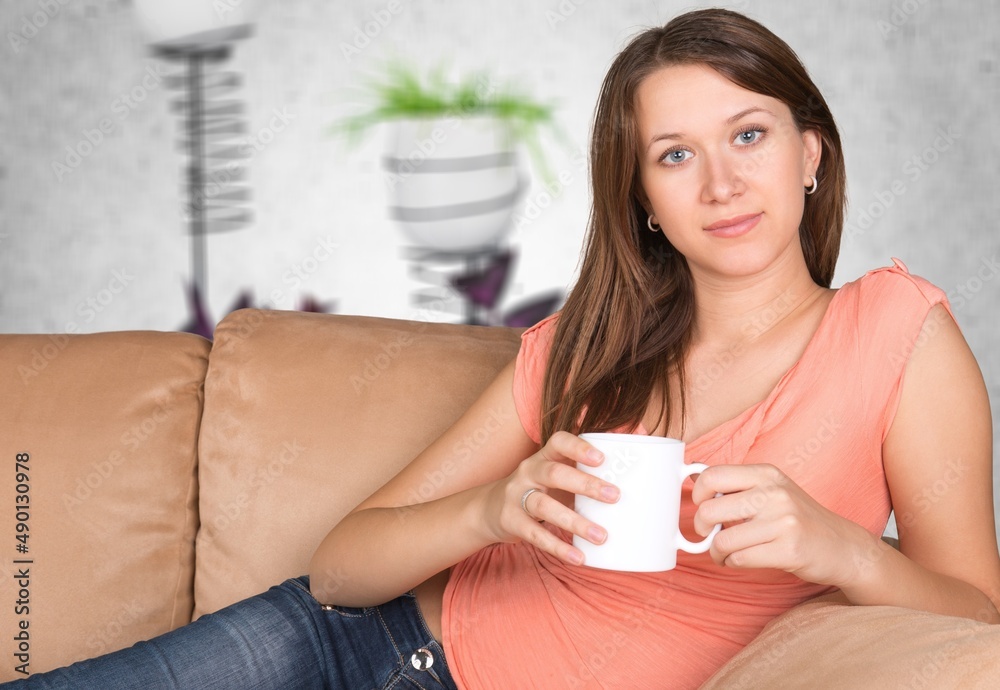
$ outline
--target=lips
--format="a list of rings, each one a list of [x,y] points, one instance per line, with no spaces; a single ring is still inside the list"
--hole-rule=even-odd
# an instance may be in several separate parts
[[[734,226],[760,215],[759,213],[757,214],[747,214],[738,216],[731,218],[718,221],[704,228],[706,231],[718,230],[729,227]]]
[[[732,237],[744,234],[753,228],[760,220],[762,213],[746,214],[718,221],[704,228],[704,230],[717,236],[726,237]]]

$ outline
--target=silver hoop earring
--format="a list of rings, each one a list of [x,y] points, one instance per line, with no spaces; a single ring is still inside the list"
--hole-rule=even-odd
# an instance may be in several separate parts
[[[811,195],[816,191],[818,187],[818,179],[814,176],[810,176],[812,183],[810,187],[805,188],[805,195]]]
[[[654,227],[652,221],[652,215],[647,216],[647,226],[651,232],[657,232],[661,230],[661,226]]]

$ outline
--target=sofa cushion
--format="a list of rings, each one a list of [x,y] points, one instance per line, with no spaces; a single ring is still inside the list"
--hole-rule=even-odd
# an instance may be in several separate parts
[[[840,689],[873,688],[916,688],[955,689],[996,688],[1000,672],[1000,627],[972,620],[888,606],[855,606],[817,601],[799,605],[770,623],[761,634],[702,686],[701,690],[767,689],[787,687]]]
[[[205,407],[199,448],[200,528],[197,540],[196,617],[263,590],[287,578],[305,573],[313,552],[327,532],[350,510],[388,480],[459,417],[518,350],[520,330],[352,316],[247,309],[231,313],[216,327],[214,347],[205,385]]]
[[[192,609],[194,535],[196,528],[195,449],[201,409],[201,391],[211,343],[197,336],[176,333],[120,332],[85,335],[0,335],[0,460],[0,502],[4,507],[0,601],[3,608],[0,681],[18,677],[13,655],[24,642],[30,672],[38,672],[117,649],[189,622]],[[26,525],[23,539],[15,540],[17,522]],[[27,624],[25,640],[11,641]],[[18,465],[15,458],[24,452],[28,458]]]

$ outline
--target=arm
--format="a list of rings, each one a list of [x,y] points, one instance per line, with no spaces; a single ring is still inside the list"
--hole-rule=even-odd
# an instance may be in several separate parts
[[[720,466],[710,468],[696,480],[691,499],[700,506],[695,517],[696,530],[705,536],[715,522],[734,523],[718,534],[710,552],[717,563],[732,567],[779,568],[811,582],[836,586],[842,591],[836,598],[853,604],[892,605],[1000,623],[1000,557],[997,550],[992,494],[992,437],[989,404],[982,375],[959,329],[942,305],[931,309],[906,367],[899,405],[883,447],[883,464],[900,531],[899,552],[860,526],[821,506],[772,465]]]
[[[520,509],[520,497],[528,487],[584,493],[598,499],[599,484],[571,465],[578,461],[596,465],[599,461],[586,459],[590,445],[570,433],[556,433],[541,450],[526,434],[517,415],[512,390],[514,363],[510,363],[459,420],[384,486],[358,506],[327,534],[310,563],[311,590],[320,601],[350,606],[372,606],[396,597],[489,544],[525,540],[568,561],[577,550],[559,539]],[[581,535],[591,524],[548,495],[532,494],[529,504],[533,515]],[[467,439],[477,439],[474,452]]]
[[[880,542],[869,544],[867,566],[858,569],[858,579],[842,588],[852,603],[896,605],[1000,623],[1000,568],[994,519],[992,468],[992,424],[988,396],[979,367],[953,319],[940,304],[930,311],[905,370],[901,398],[892,425],[883,445],[883,462],[899,529],[900,551]]]

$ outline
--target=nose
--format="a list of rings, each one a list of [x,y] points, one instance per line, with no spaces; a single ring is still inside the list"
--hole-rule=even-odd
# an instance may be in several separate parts
[[[702,168],[703,177],[702,192],[702,200],[707,203],[725,203],[734,197],[742,194],[745,190],[744,172],[738,162],[728,157],[722,152],[717,152],[713,155],[707,154],[703,156],[704,164]]]

